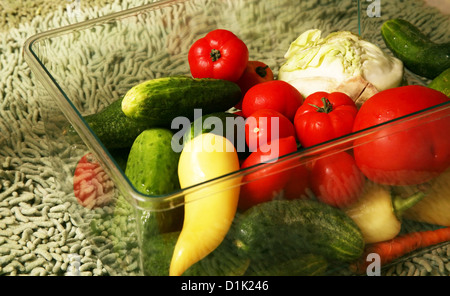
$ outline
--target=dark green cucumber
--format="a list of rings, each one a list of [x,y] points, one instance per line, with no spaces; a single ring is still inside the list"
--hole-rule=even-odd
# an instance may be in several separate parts
[[[121,108],[122,102],[122,97],[109,105],[102,110],[100,112],[85,116],[84,119],[91,129],[97,136],[107,149],[130,148],[136,137],[143,131],[152,126],[145,122],[139,122],[128,117],[124,114]],[[65,132],[69,136],[78,134],[72,126],[68,126]]]
[[[206,133],[212,133],[220,135],[226,137],[234,143],[239,137],[239,131],[244,131],[245,126],[245,122],[243,117],[233,113],[223,112],[213,112],[215,113],[206,114],[201,117],[196,119],[192,122],[189,130],[187,130],[183,137],[184,144],[188,142],[195,137],[201,134]],[[233,123],[233,130],[227,130],[227,126]],[[241,122],[238,118],[242,118]],[[227,125],[227,120],[229,122]]]
[[[169,194],[176,191],[180,188],[177,171],[178,165],[179,154],[172,149],[171,144],[173,132],[167,129],[161,128],[152,128],[144,131],[136,138],[130,150],[125,170],[125,174],[136,190],[144,194],[152,196],[159,196]],[[181,228],[183,217],[183,207],[178,207],[171,210],[166,210],[155,212],[156,208],[149,211],[143,211],[141,215],[141,220],[156,217],[159,227],[159,232],[166,232]]]
[[[296,254],[296,257],[283,260],[279,259],[283,254],[275,258],[271,258],[269,257],[262,261],[258,262],[252,262],[244,275],[247,276],[319,276],[324,275],[328,267],[328,261],[322,256],[314,254],[300,254]]]
[[[241,99],[241,91],[238,85],[232,82],[225,80],[205,78],[201,79],[179,76],[175,77],[167,77],[149,80],[132,87],[125,95],[122,104],[122,109],[125,115],[135,120],[152,124],[155,126],[166,127],[170,127],[173,119],[177,117],[182,117],[187,118],[192,121],[194,118],[194,109],[201,109],[203,114],[229,110],[233,106]]]
[[[238,248],[232,236],[227,236],[217,248],[210,253],[204,258],[193,265],[184,272],[182,276],[239,276],[244,275],[251,261],[247,258],[239,256]]]
[[[149,276],[169,276],[169,268],[175,245],[179,236],[179,232],[169,232],[162,234],[155,234],[147,235],[143,236],[142,243],[141,251],[142,255],[143,271],[144,275]]]
[[[325,204],[310,200],[275,200],[259,204],[251,208],[242,214],[237,222],[236,239],[242,250],[253,260],[262,260],[283,254],[292,258],[296,258],[298,253],[311,253],[323,256],[329,261],[348,262],[356,259],[362,255],[364,247],[364,241],[361,231],[350,217],[340,210]]]
[[[438,76],[432,80],[428,86],[429,87],[439,91],[445,94],[450,97],[450,68],[449,68],[444,71]]]
[[[109,151],[112,157],[116,162],[119,167],[124,171],[125,171],[131,146],[130,147],[120,148],[115,148],[109,149]]]
[[[237,276],[241,275],[248,276],[307,276],[324,275],[329,265],[328,260],[321,254],[322,248],[316,250],[317,242],[310,242],[314,252],[305,252],[298,248],[298,244],[294,244],[288,239],[305,239],[306,235],[298,236],[289,235],[286,229],[298,227],[300,222],[292,223],[288,222],[292,217],[274,217],[265,222],[259,214],[258,217],[244,213],[237,216],[225,238],[219,246],[204,258],[193,265],[184,272],[182,276]],[[143,237],[142,250],[145,275],[168,275],[171,258],[178,237],[179,231],[162,234],[158,233],[158,224],[152,215],[148,219],[142,220]],[[355,229],[355,225],[345,226],[351,230],[343,231],[341,219],[330,219],[341,224],[341,229],[336,235],[357,235],[348,238],[350,242],[339,242],[346,250],[338,249],[339,254],[345,253],[345,258],[356,258],[356,254],[348,255],[348,250],[359,254],[361,246],[355,250],[345,245],[354,243],[363,236]],[[314,218],[315,223],[319,223],[317,219],[323,219],[330,214],[330,207],[327,207],[326,212],[321,213],[315,204],[311,204],[315,214],[322,218]],[[296,202],[283,202],[284,206],[292,206],[296,209],[293,214],[298,215],[297,210],[308,211],[306,203],[299,206]],[[251,239],[248,234],[243,234],[250,224],[255,230],[252,235],[259,237]],[[282,225],[286,227],[279,227],[279,232],[264,231],[274,221],[274,227]],[[324,231],[324,228],[310,227],[306,229],[301,225],[302,231]],[[313,241],[319,238],[325,239],[326,234],[315,232]],[[342,216],[333,211],[340,211],[334,208],[331,212],[331,217]],[[274,210],[279,214],[274,203],[265,210]],[[335,246],[338,242],[334,241],[330,242]],[[351,222],[345,218],[346,223]],[[266,215],[262,212],[258,211],[262,215]],[[292,230],[298,232],[297,228]],[[336,257],[335,253],[332,257]]]
[[[201,260],[193,265],[183,273],[183,276],[232,276],[243,275],[247,268],[249,263],[248,259],[242,259],[237,256],[236,247],[231,240],[225,239],[216,249]],[[144,275],[165,276],[169,275],[169,269],[175,245],[179,236],[179,232],[172,232],[163,234],[150,236],[146,234],[143,238],[142,250],[144,271]]]
[[[415,26],[406,20],[400,19],[393,19],[384,22],[381,28],[381,33],[385,43],[395,56],[402,60],[406,68],[414,73],[427,78],[432,79],[436,77],[445,70],[450,67],[450,42],[444,43],[435,43]]]
[[[189,129],[183,134],[183,146],[192,139],[197,136],[204,133],[214,133],[225,137],[233,143],[240,158],[246,158],[249,154],[249,150],[245,140],[245,119],[241,116],[234,113],[224,112],[214,112],[203,116],[194,120],[191,124]]]

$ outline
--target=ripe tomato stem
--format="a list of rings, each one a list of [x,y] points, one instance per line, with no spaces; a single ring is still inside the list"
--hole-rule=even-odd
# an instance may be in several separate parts
[[[333,106],[329,100],[327,98],[323,97],[321,100],[323,103],[323,107],[319,107],[319,106],[312,104],[308,104],[311,106],[316,108],[317,110],[317,112],[328,113],[329,113],[333,110]]]
[[[220,59],[221,55],[220,51],[216,49],[212,49],[210,55],[211,60],[214,62]]]
[[[265,67],[261,67],[261,66],[256,67],[255,71],[259,76],[263,78],[266,77],[267,73],[268,66],[266,65]]]

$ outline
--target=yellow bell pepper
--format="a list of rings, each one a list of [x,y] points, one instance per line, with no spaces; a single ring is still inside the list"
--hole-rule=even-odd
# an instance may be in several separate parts
[[[211,252],[222,242],[230,227],[236,212],[239,196],[241,178],[233,177],[204,187],[185,195],[185,210],[183,226],[175,247],[171,261],[169,275],[182,275],[189,267],[203,258]],[[181,188],[186,188],[233,172],[239,170],[239,161],[237,153],[232,143],[224,137],[210,133],[204,133],[188,142],[181,152],[178,167],[178,174]]]
[[[391,188],[367,181],[364,190],[362,194],[357,201],[344,210],[349,217],[353,219],[360,229],[363,235],[365,243],[368,244],[388,240],[397,236],[401,229],[401,222],[402,216],[405,210],[410,208],[422,199],[427,193],[420,191],[416,192],[406,198],[393,194]]]

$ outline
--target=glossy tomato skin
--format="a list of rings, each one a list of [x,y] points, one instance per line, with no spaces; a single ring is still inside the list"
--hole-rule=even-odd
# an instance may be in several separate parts
[[[390,185],[411,185],[425,182],[441,173],[450,166],[450,118],[448,109],[433,114],[425,119],[416,119],[385,127],[379,132],[355,140],[354,154],[356,162],[361,171],[371,180],[378,183]],[[356,132],[442,103],[448,102],[449,98],[443,93],[423,86],[411,85],[386,90],[378,93],[365,102],[361,107],[355,119],[353,130]]]
[[[310,185],[309,178],[309,172],[305,165],[296,163],[298,164],[295,167],[289,170],[289,179],[285,186],[283,190],[284,194],[284,198],[291,200],[296,199],[308,199],[309,197],[307,193],[307,189],[308,189]]]
[[[257,84],[268,81],[274,80],[273,72],[269,66],[263,62],[259,61],[248,61],[247,66],[240,78],[236,81],[241,90],[242,96],[244,96],[247,91],[252,87]],[[242,108],[242,100],[234,107],[241,110]]]
[[[308,96],[296,112],[294,120],[294,124],[296,131],[297,138],[303,147],[309,147],[348,134],[352,132],[354,120],[358,110],[353,100],[346,94],[339,92],[334,92],[330,93],[324,92],[317,92]]]
[[[261,145],[279,138],[291,136],[295,137],[295,131],[293,123],[286,117],[282,114],[272,109],[259,109],[246,118],[245,123],[245,133],[247,146],[249,147],[250,151],[254,151]]]
[[[273,80],[271,81],[263,82],[256,85],[249,89],[244,96],[242,103],[242,110],[244,117],[248,117],[257,110],[262,109],[271,109],[279,112],[285,116],[290,120],[293,121],[297,109],[303,102],[303,97],[297,89],[285,81],[277,80]]]
[[[275,140],[269,144],[267,143],[263,145],[258,149],[250,154],[241,165],[241,170],[257,164],[271,162],[263,165],[266,167],[261,168],[254,172],[248,174],[243,177],[238,207],[243,211],[257,204],[271,200],[281,193],[284,187],[290,179],[291,172],[288,170],[282,171],[286,166],[291,167],[289,162],[283,162],[279,163],[277,158],[296,151],[298,146],[293,136]],[[268,145],[272,145],[270,150]]]
[[[352,155],[345,151],[341,151],[316,160],[311,168],[310,177],[310,182],[311,188],[318,200],[334,207],[341,208],[348,206],[357,201],[363,190],[365,182],[364,176],[357,166]]]
[[[194,78],[207,78],[222,79],[236,82],[241,76],[247,66],[249,54],[246,44],[233,33],[230,31],[222,29],[217,29],[209,32],[206,36],[195,41],[190,48],[188,54],[188,58],[191,74]]]

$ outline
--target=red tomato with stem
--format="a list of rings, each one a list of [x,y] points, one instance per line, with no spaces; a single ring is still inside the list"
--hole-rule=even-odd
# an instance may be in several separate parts
[[[375,133],[354,140],[354,154],[356,162],[361,171],[372,181],[388,185],[411,185],[423,183],[437,176],[450,166],[450,122],[449,109],[447,108],[416,119],[399,121],[395,124],[389,124]],[[389,122],[439,104],[448,103],[449,99],[445,94],[424,86],[410,85],[390,89],[377,93],[366,101],[361,107],[355,119],[353,130],[358,131]]]
[[[114,185],[109,176],[105,171],[92,153],[87,153],[78,162],[74,172],[73,185],[74,194],[78,202],[83,206],[90,209],[106,205],[111,201],[114,195]]]
[[[361,194],[365,183],[365,178],[361,171],[358,168],[352,155],[344,151],[342,151],[317,159],[312,166],[310,174],[310,181],[311,189],[314,193],[319,201],[330,205],[334,207],[341,208],[348,206],[358,200],[358,199]]]
[[[270,81],[274,80],[273,72],[270,67],[266,64],[260,61],[249,61],[246,68],[241,76],[236,83],[241,88],[242,96],[244,96],[249,89],[255,85],[266,81]],[[242,109],[242,100],[234,107],[238,109]]]
[[[291,136],[295,136],[295,131],[293,123],[282,114],[272,109],[259,109],[246,118],[245,123],[245,132],[247,147],[248,145],[250,151],[254,151],[261,145],[267,142],[270,142],[276,139]]]
[[[247,66],[249,54],[246,44],[233,33],[230,31],[222,29],[217,29],[210,32],[204,37],[194,42],[190,48],[188,54],[188,61],[191,73],[194,78],[207,78],[222,79],[236,82],[241,76]]]
[[[271,200],[281,194],[284,187],[290,179],[292,162],[288,161],[281,161],[279,158],[297,150],[297,144],[295,138],[291,136],[285,138],[277,139],[261,146],[247,157],[242,164],[241,169],[248,168],[257,164],[264,163],[261,168],[244,176],[243,178],[238,207],[241,210],[245,210],[257,204]]]
[[[271,81],[263,82],[256,85],[249,89],[244,96],[242,103],[242,110],[245,118],[249,116],[256,111],[260,109],[271,109],[279,112],[293,122],[296,111],[303,103],[303,97],[297,89],[287,82],[279,80],[273,80]]]
[[[297,138],[303,147],[309,147],[339,137],[343,136],[352,132],[354,120],[358,110],[353,100],[346,94],[339,92],[334,92],[330,93],[324,92],[317,92],[308,96],[296,112],[294,120],[294,124],[296,131]]]

